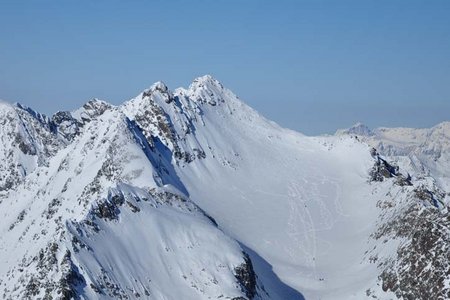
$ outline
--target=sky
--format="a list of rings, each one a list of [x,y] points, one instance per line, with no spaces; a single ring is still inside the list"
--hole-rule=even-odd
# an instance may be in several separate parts
[[[172,1],[60,0],[0,0],[0,99],[10,102],[20,102],[48,115],[60,110],[73,110],[95,96],[117,105],[133,97],[156,81],[162,80],[172,89],[189,86],[193,79],[204,74],[211,74],[248,104],[267,117],[286,127],[311,135],[333,133],[339,128],[345,128],[360,121],[373,128],[381,126],[428,127],[450,119],[450,1],[424,0],[359,0],[261,1],[211,0]]]

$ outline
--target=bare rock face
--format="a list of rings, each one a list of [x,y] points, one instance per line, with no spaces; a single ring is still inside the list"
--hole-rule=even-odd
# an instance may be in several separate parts
[[[77,288],[85,284],[85,280],[83,276],[81,276],[77,268],[72,261],[71,256],[71,252],[67,249],[61,263],[62,275],[57,285],[56,289],[56,293],[59,299],[64,300],[77,299],[81,299],[77,293]]]
[[[370,171],[370,181],[376,181],[381,182],[387,179],[392,178],[396,178],[395,184],[402,186],[410,186],[412,185],[411,181],[411,177],[408,173],[405,175],[399,172],[399,167],[389,163],[379,155],[376,149],[372,148],[371,150],[371,154],[375,161],[374,165]]]
[[[382,209],[379,227],[372,237],[384,243],[398,243],[396,252],[393,256],[382,259],[376,255],[372,257],[372,261],[377,263],[381,273],[379,277],[383,291],[392,293],[399,299],[446,299],[450,297],[450,290],[447,283],[450,275],[450,218],[449,211],[443,201],[445,194],[435,186],[426,181],[414,182],[408,174],[407,178],[401,175],[399,168],[391,166],[387,161],[380,158],[373,149],[371,154],[375,153],[376,163],[370,174],[371,180],[377,180],[381,178],[385,180],[391,180],[393,186],[398,185],[401,189],[401,195],[379,205]],[[403,184],[399,183],[400,179]]]
[[[64,147],[65,141],[57,137],[54,132],[54,127],[50,119],[44,115],[38,113],[29,108],[19,104],[13,105],[2,104],[0,107],[0,120],[1,132],[0,137],[3,147],[0,148],[0,159],[2,163],[0,166],[0,191],[8,191],[20,184],[26,175],[34,171],[36,167],[40,166],[47,165],[50,158],[54,156],[58,151]]]
[[[424,207],[420,204],[413,204],[400,215],[397,220],[388,223],[380,230],[387,230],[383,235],[392,238],[401,238],[403,241],[397,251],[396,257],[382,264],[383,271],[380,276],[382,283],[383,290],[394,292],[399,299],[446,299],[450,297],[450,290],[447,283],[450,272],[450,240],[449,236],[450,220],[448,213],[444,213],[433,207]]]
[[[201,105],[203,104],[207,104],[215,106],[225,102],[221,95],[224,89],[223,85],[216,79],[209,75],[205,75],[194,80],[189,88],[193,101]]]
[[[399,175],[399,170],[398,166],[394,166],[390,164],[377,153],[375,149],[372,149],[371,152],[372,155],[375,159],[375,163],[370,173],[371,179],[371,181],[382,181],[386,178],[391,178]]]
[[[257,292],[257,278],[253,268],[253,266],[249,256],[244,252],[244,263],[239,266],[235,268],[235,275],[237,280],[240,285],[242,290],[248,298],[250,300],[254,299]]]
[[[56,132],[62,136],[62,138],[70,142],[74,140],[75,137],[79,135],[82,125],[82,123],[76,119],[68,112],[56,112],[52,117],[52,121],[53,127]]]
[[[55,241],[40,250],[39,254],[28,261],[24,259],[23,265],[19,266],[19,284],[24,284],[24,288],[21,294],[26,299],[38,298],[40,296],[44,299],[80,299],[76,291],[77,287],[84,283],[84,279],[79,273],[77,268],[72,261],[70,250],[61,251],[59,243]],[[3,296],[7,299],[13,299],[7,294],[16,292],[5,289]],[[19,285],[14,288],[17,290],[21,287]],[[33,270],[28,270],[24,268],[33,268]],[[57,258],[61,254],[62,258]]]
[[[187,142],[187,138],[193,133],[201,118],[200,109],[195,101],[184,94],[175,94],[170,91],[164,83],[158,82],[142,92],[139,96],[123,104],[123,109],[130,120],[136,124],[144,135],[147,141],[153,149],[160,147],[166,147],[173,155],[173,156],[179,163],[186,164],[190,163],[197,159],[204,159],[207,155],[198,142],[193,145]]]
[[[70,114],[76,119],[83,124],[87,123],[101,115],[113,107],[112,105],[104,101],[95,98],[85,103],[80,109]]]

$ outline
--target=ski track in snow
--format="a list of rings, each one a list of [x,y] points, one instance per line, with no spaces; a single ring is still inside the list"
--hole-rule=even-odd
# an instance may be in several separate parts
[[[337,181],[323,175],[316,175],[307,179],[305,178],[295,181],[289,181],[286,189],[286,193],[278,193],[270,192],[257,188],[251,188],[255,193],[260,194],[274,198],[285,198],[289,207],[289,211],[287,219],[287,228],[286,232],[293,244],[283,248],[293,262],[302,257],[302,264],[307,270],[311,270],[308,274],[303,271],[298,271],[297,274],[311,278],[319,279],[320,275],[317,271],[317,263],[318,255],[324,255],[330,251],[333,247],[332,243],[317,236],[317,232],[331,230],[338,220],[337,217],[346,217],[350,216],[344,213],[340,196],[340,187]],[[323,189],[324,186],[328,186],[328,190],[332,191],[333,196],[330,200],[330,195],[324,194]],[[253,205],[253,201],[242,193],[240,198]],[[273,244],[268,240],[262,240],[266,244]],[[318,252],[319,243],[321,247]]]
[[[305,266],[312,269],[312,273],[306,276],[317,278],[318,276],[316,268],[317,264],[318,254],[323,254],[328,252],[333,246],[331,243],[317,236],[317,232],[322,231],[331,230],[337,221],[335,215],[346,217],[343,213],[336,182],[325,177],[308,180],[304,179],[300,182],[292,181],[288,184],[288,190],[287,195],[289,207],[288,226],[288,235],[294,242],[296,246],[286,249],[292,260],[299,256],[298,252],[302,252],[301,257],[305,257]],[[322,193],[320,187],[324,185],[333,186],[336,190],[333,201],[334,206],[326,203],[328,197]],[[319,241],[321,245],[321,253],[318,253],[318,245]],[[315,214],[314,210],[318,210],[320,218]]]

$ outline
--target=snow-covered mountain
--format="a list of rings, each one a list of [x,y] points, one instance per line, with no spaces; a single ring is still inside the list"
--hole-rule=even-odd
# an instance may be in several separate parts
[[[448,185],[449,126],[444,123],[431,130],[369,129],[362,124],[333,136],[311,137],[283,128],[261,116],[210,75],[194,79],[190,86],[172,91],[161,81],[117,107],[95,98],[74,112],[59,112],[50,118],[24,106],[0,103],[1,140],[0,201],[0,294],[3,299],[378,299],[444,299],[450,296]]]
[[[366,126],[360,123],[356,124],[351,128],[337,131],[336,135],[353,135],[377,149],[382,155],[386,156],[395,161],[408,171],[419,176],[432,176],[440,187],[450,193],[450,122],[443,122],[431,128],[420,129],[410,128],[379,128],[371,130]]]

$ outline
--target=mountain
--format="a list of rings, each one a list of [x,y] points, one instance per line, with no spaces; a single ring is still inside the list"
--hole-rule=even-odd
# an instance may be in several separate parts
[[[450,122],[443,122],[431,128],[418,129],[412,128],[379,128],[371,130],[363,124],[359,123],[348,129],[344,130],[338,130],[336,135],[353,135],[377,149],[382,155],[386,156],[395,161],[409,172],[418,176],[432,176],[440,187],[449,193],[450,189],[450,152]],[[364,127],[366,130],[359,130]]]
[[[448,127],[419,131],[407,130],[409,137],[400,129],[371,130],[361,124],[332,136],[309,137],[282,127],[258,114],[218,81],[207,75],[194,80],[190,86],[172,91],[162,82],[156,83],[119,107],[95,98],[73,112],[58,112],[50,118],[22,105],[0,104],[1,139],[0,200],[0,291],[3,299],[394,299],[436,299],[449,297],[449,256],[448,173],[444,167],[448,154]]]

